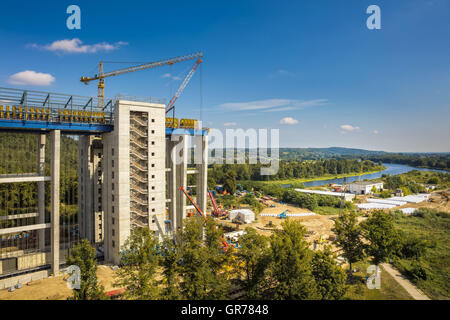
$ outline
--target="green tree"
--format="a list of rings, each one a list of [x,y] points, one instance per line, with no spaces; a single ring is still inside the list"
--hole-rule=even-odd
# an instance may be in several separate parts
[[[367,220],[361,223],[364,238],[368,241],[367,250],[368,255],[373,256],[373,263],[378,265],[378,264],[386,261],[398,253],[401,248],[401,243],[398,231],[395,228],[393,218],[391,215],[381,211],[375,211]]]
[[[207,183],[208,190],[214,190],[216,186],[216,181],[212,175],[208,174]]]
[[[282,223],[282,229],[274,232],[270,239],[272,262],[270,270],[274,285],[272,289],[274,299],[291,300],[318,299],[320,295],[317,290],[312,272],[311,264],[313,256],[313,252],[309,249],[309,245],[304,239],[306,230],[299,221],[289,219]]]
[[[237,175],[235,171],[233,170],[228,170],[225,175],[225,179],[223,185],[224,191],[225,189],[228,193],[233,194],[236,192],[236,186],[237,188],[236,179]]]
[[[327,247],[322,251],[315,252],[312,262],[312,273],[315,279],[316,284],[322,300],[337,300],[343,297],[347,290],[346,281],[347,277],[344,271],[336,262],[336,256],[331,251],[329,247]]]
[[[221,254],[221,247],[219,241],[219,231],[214,228],[214,222],[210,219],[205,227],[205,221],[199,217],[195,217],[185,221],[185,226],[180,232],[181,245],[180,248],[180,277],[181,281],[180,285],[181,293],[183,299],[199,300],[210,299],[225,299],[229,289],[229,282],[225,274],[222,272],[221,267],[225,259],[225,254]],[[205,241],[202,240],[205,233]]]
[[[343,252],[343,256],[349,262],[350,270],[350,274],[352,271],[352,264],[362,259],[364,255],[364,246],[361,227],[358,223],[356,214],[354,211],[346,212],[345,211],[340,213],[338,218],[335,221],[334,231],[337,236],[336,242],[337,246],[341,248]]]
[[[173,239],[169,237],[165,237],[163,242],[161,246],[161,253],[160,264],[162,268],[162,273],[164,276],[160,283],[162,286],[161,295],[161,299],[174,300],[181,298],[180,294],[179,281],[179,260],[180,258],[179,247]]]
[[[271,259],[270,252],[268,246],[268,240],[267,236],[259,235],[254,228],[247,228],[246,233],[238,240],[241,247],[236,253],[238,265],[238,270],[245,276],[241,281],[241,286],[245,288],[248,299],[263,299],[263,292],[266,287],[266,279],[265,275]]]
[[[159,259],[158,242],[152,231],[148,228],[140,228],[132,231],[129,238],[126,241],[121,252],[121,262],[122,266],[118,269],[117,276],[119,280],[114,284],[126,288],[125,295],[128,299],[146,300],[150,300],[158,298],[158,291],[157,282],[155,276],[158,266]]]
[[[97,272],[97,264],[95,250],[87,239],[83,239],[80,243],[73,247],[70,255],[66,261],[67,265],[77,265],[80,269],[80,289],[73,289],[73,296],[75,300],[94,300],[105,299],[106,297],[103,286],[99,285],[96,272]]]

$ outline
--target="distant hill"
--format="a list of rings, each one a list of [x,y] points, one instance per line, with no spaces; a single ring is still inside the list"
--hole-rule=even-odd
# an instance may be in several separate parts
[[[330,147],[328,148],[280,148],[280,157],[286,160],[290,159],[292,160],[294,159],[311,160],[327,158],[334,158],[362,156],[376,156],[388,154],[387,152],[381,151],[375,151],[360,149],[353,148],[335,147]]]

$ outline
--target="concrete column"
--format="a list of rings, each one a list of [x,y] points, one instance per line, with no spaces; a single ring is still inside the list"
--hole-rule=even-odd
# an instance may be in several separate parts
[[[208,136],[196,136],[195,139],[196,148],[195,155],[195,160],[197,172],[196,177],[196,185],[197,199],[197,203],[201,210],[206,214],[207,204],[207,180],[208,158]]]
[[[182,227],[183,220],[186,218],[186,197],[184,193],[179,189],[182,185],[186,190],[187,180],[187,167],[188,145],[188,135],[179,135],[175,137],[175,142],[178,136],[178,142],[175,147],[176,173],[176,224],[177,228]]]
[[[170,170],[168,174],[168,182],[167,180],[168,188],[168,196],[170,200],[168,204],[168,209],[169,219],[171,222],[171,227],[173,232],[176,232],[178,226],[176,216],[176,208],[177,201],[176,197],[177,191],[177,184],[176,177],[177,179],[176,156],[176,144],[169,139],[167,139],[166,143],[167,159],[168,167]]]
[[[37,169],[37,174],[41,176],[45,176],[45,151],[46,135],[41,133],[38,137],[38,146]],[[37,191],[38,213],[39,219],[38,217],[39,224],[45,223],[45,181],[38,181],[37,184]],[[45,247],[45,229],[43,229],[38,231],[39,243],[39,249],[44,251]]]
[[[51,260],[52,272],[55,276],[59,274],[59,266],[60,244],[60,214],[59,210],[60,204],[59,194],[60,182],[60,130],[53,130],[51,133],[52,158],[51,159]]]

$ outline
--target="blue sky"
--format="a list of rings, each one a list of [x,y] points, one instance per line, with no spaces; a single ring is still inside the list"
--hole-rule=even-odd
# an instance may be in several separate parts
[[[203,101],[202,119],[208,126],[218,128],[279,128],[281,147],[318,147],[339,146],[391,151],[450,151],[450,2],[443,0],[404,0],[400,1],[360,0],[337,1],[312,0],[308,1],[162,1],[74,1],[2,1],[0,5],[0,86],[96,96],[96,83],[86,86],[78,81],[82,75],[95,75],[98,61],[147,62],[177,56],[201,50],[205,56],[204,62],[176,104],[178,117],[200,118],[199,101]],[[143,97],[152,96],[169,100],[191,66],[193,61],[106,79],[106,96],[111,97],[120,93]],[[66,26],[66,7],[75,3],[81,7],[81,30],[68,30]],[[376,3],[381,9],[381,30],[369,30],[366,26],[366,7]],[[130,64],[107,63],[105,72]],[[16,75],[27,70],[48,75],[29,73]]]

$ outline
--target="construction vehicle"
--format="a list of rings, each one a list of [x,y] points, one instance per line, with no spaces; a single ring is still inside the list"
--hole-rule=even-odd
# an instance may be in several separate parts
[[[189,200],[192,205],[194,206],[198,213],[202,216],[205,221],[205,223],[207,222],[207,218],[206,216],[201,210],[195,202],[191,197],[186,191],[182,185],[179,189],[180,190],[184,193]],[[223,250],[226,251],[228,250],[229,246],[228,242],[222,237],[220,235],[219,237],[223,245]]]
[[[286,212],[290,211],[288,210],[286,210],[282,212],[279,216],[280,219],[286,219],[287,217]]]
[[[211,200],[213,207],[212,215],[216,217],[225,217],[229,215],[228,211],[223,211],[219,208],[212,192],[210,191],[209,190],[208,194]]]
[[[185,78],[181,85],[174,96],[170,101],[166,108],[166,113],[173,109],[175,101],[176,101],[193,75],[198,66],[202,61],[203,54],[200,52],[168,59],[142,64],[135,66],[120,69],[108,72],[103,72],[103,60],[99,64],[99,73],[91,77],[81,77],[80,81],[87,85],[92,81],[98,80],[98,108],[104,110],[104,98],[105,78],[132,72],[137,71],[144,70],[167,65],[172,65],[176,63],[190,60],[197,59],[193,67]]]

